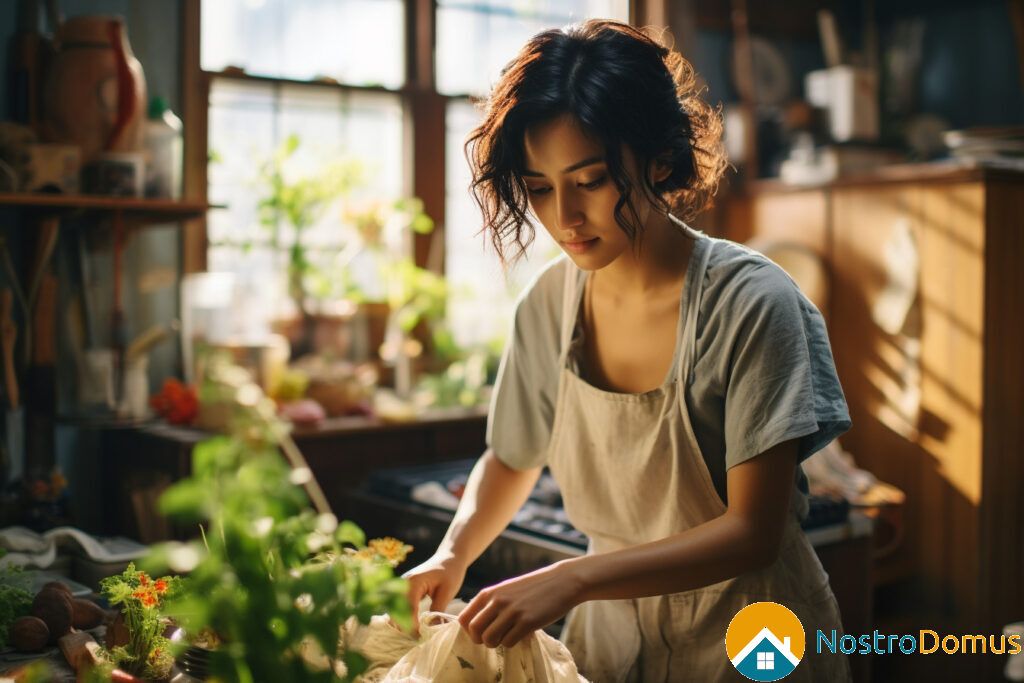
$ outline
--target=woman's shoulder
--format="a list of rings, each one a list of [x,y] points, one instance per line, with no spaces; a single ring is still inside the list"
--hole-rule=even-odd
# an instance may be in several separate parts
[[[537,316],[551,319],[556,322],[560,316],[567,269],[577,270],[565,254],[561,254],[542,266],[526,285],[520,294],[516,302],[517,318],[523,315]]]
[[[518,297],[515,306],[513,343],[518,347],[527,349],[539,359],[542,355],[557,358],[560,339],[563,294],[567,269],[577,270],[565,255],[561,255],[542,266],[530,280]]]
[[[727,239],[711,238],[713,242],[713,249],[704,278],[705,302],[715,304],[728,304],[731,308],[740,303],[759,306],[782,299],[791,301],[795,298],[801,300],[805,299],[796,283],[785,270],[763,254],[745,245]]]

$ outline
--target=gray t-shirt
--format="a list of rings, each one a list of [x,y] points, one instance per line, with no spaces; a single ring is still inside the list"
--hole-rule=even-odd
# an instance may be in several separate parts
[[[719,495],[726,502],[726,471],[784,441],[798,438],[800,463],[848,429],[851,424],[845,398],[838,379],[823,317],[784,270],[756,251],[730,241],[717,239],[706,271],[697,322],[693,376],[684,394],[695,434]],[[562,292],[568,259],[563,255],[546,266],[523,292],[517,304],[512,333],[504,351],[490,407],[486,442],[503,463],[517,470],[544,465],[553,422],[558,387]],[[806,515],[807,480],[798,467],[794,509],[800,518]]]

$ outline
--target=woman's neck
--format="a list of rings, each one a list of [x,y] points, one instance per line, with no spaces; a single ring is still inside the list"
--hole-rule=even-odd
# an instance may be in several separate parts
[[[695,240],[661,212],[652,211],[638,248],[632,248],[624,252],[614,261],[593,274],[601,281],[601,289],[607,292],[613,291],[623,298],[648,297],[668,289],[677,291],[685,275]]]

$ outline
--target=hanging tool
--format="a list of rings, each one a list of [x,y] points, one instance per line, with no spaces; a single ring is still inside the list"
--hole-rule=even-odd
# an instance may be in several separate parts
[[[20,404],[20,397],[14,361],[14,351],[17,335],[17,328],[12,317],[13,307],[13,293],[11,288],[4,288],[0,293],[0,350],[3,360],[4,386],[9,406],[12,411],[17,410]]]

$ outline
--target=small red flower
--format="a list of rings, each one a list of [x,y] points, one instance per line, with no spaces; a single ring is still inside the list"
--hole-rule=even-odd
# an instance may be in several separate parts
[[[167,591],[168,585],[166,581],[161,579],[155,581],[155,589],[158,593],[162,594]]]
[[[142,586],[147,586],[149,583],[149,577],[143,572],[139,572],[139,581]]]

